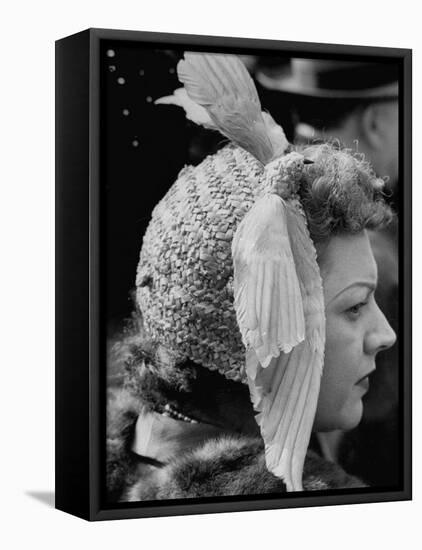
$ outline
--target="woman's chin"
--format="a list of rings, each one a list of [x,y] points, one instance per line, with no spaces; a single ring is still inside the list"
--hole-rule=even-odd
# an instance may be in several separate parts
[[[339,411],[335,414],[319,414],[318,409],[316,416],[313,431],[320,432],[328,432],[338,430],[345,431],[349,431],[358,426],[362,418],[363,412],[363,404],[361,398],[355,398],[353,402],[349,402]]]
[[[340,416],[340,425],[338,429],[345,431],[349,431],[357,427],[362,419],[363,413],[363,406],[362,399],[358,399],[353,405],[346,407],[342,412]]]

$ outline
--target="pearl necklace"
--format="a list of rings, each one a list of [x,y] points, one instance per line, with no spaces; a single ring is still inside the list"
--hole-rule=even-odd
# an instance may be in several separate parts
[[[198,423],[198,421],[188,416],[184,415],[181,413],[175,408],[169,404],[168,403],[164,406],[164,410],[160,413],[164,416],[172,418],[176,420],[180,420],[185,422],[194,423]]]

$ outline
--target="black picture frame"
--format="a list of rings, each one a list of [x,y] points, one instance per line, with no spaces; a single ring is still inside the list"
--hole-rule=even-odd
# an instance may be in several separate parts
[[[373,47],[186,35],[98,29],[89,29],[56,42],[56,508],[88,520],[100,520],[209,513],[404,500],[412,499],[411,442],[411,188],[412,133],[411,123],[411,50]],[[105,397],[103,372],[105,341],[102,258],[103,251],[102,232],[104,218],[100,185],[101,173],[101,137],[103,121],[100,112],[100,50],[104,41],[130,41],[146,47],[195,49],[238,53],[255,51],[291,54],[308,57],[328,56],[341,59],[351,56],[373,60],[381,58],[395,59],[400,67],[400,177],[402,184],[402,200],[400,222],[400,248],[401,313],[400,358],[402,369],[402,483],[400,489],[382,491],[370,489],[315,492],[311,494],[293,493],[282,497],[233,497],[107,505],[103,497],[105,437]]]

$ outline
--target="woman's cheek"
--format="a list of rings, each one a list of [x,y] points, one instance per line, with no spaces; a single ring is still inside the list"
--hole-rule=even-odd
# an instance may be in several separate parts
[[[339,418],[340,428],[346,430],[354,428],[359,422],[362,416],[363,410],[361,390],[355,385],[358,381],[361,370],[363,355],[362,323],[359,319],[351,321],[346,315],[337,319],[335,331],[336,349],[336,359],[338,376],[337,381],[338,386],[341,391],[339,397],[340,403]]]
[[[335,429],[342,428],[356,416],[355,398],[353,392],[357,379],[359,367],[358,352],[355,330],[348,322],[337,315],[327,315],[326,332],[326,345],[324,367],[321,383],[319,410],[319,420],[324,429]]]

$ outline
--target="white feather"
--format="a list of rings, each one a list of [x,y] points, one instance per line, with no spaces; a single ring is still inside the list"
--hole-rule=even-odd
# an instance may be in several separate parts
[[[192,101],[204,107],[208,112],[212,120],[220,132],[232,141],[252,154],[265,165],[285,150],[288,144],[281,127],[276,130],[274,121],[263,115],[255,85],[246,68],[237,56],[217,54],[185,53],[185,59],[180,61],[177,68],[179,80],[183,83],[188,94]]]
[[[188,119],[199,125],[201,125],[208,129],[218,130],[216,126],[212,121],[206,109],[200,105],[191,100],[186,91],[185,88],[179,88],[174,91],[172,95],[159,98],[153,103],[160,104],[175,105],[181,107],[185,110],[186,116]]]

